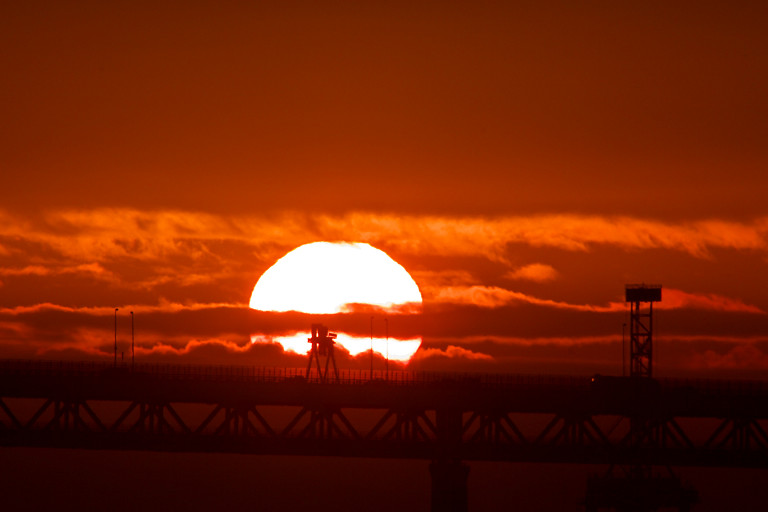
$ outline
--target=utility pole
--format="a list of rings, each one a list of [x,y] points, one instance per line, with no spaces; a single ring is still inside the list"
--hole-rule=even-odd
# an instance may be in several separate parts
[[[374,318],[372,315],[370,318],[370,338],[371,342],[370,361],[370,367],[369,380],[373,380],[373,354],[374,356],[373,347],[373,322]]]
[[[625,349],[626,341],[625,343],[626,334],[626,330],[627,324],[623,322],[622,327],[622,377],[626,377],[626,356]]]
[[[130,312],[131,316],[132,339],[131,346],[131,354],[132,360],[131,371],[133,372],[135,365],[135,348],[134,325],[134,312],[132,311]]]
[[[117,313],[119,309],[120,308],[115,308],[114,313],[114,362],[113,364],[115,368],[117,365]]]
[[[386,380],[388,380],[389,376],[388,363],[389,365],[388,352],[388,318],[385,318],[385,322],[386,344]]]

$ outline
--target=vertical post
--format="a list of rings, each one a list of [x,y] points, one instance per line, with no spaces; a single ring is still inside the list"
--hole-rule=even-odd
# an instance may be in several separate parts
[[[648,324],[649,322],[648,333],[649,338],[648,347],[648,376],[652,378],[653,376],[653,344],[654,346],[653,337],[654,330],[653,321],[653,300],[649,304]]]
[[[117,365],[117,335],[116,337],[117,329],[117,313],[119,309],[120,308],[115,308],[114,313],[114,361],[113,366],[116,367]]]
[[[626,338],[626,323],[623,323],[622,326],[622,377],[626,376],[626,356],[625,352]]]
[[[389,362],[388,357],[388,320],[389,319],[385,318],[385,322],[386,348],[386,380],[390,379],[389,378],[389,374],[388,365]]]
[[[131,344],[131,359],[132,357],[131,366],[131,370],[133,373],[135,366],[135,347],[134,324],[134,313],[135,312],[131,311],[131,331],[132,335]]]
[[[373,322],[374,318],[372,315],[370,318],[370,338],[371,342],[370,363],[370,367],[369,380],[373,380],[373,358],[374,354],[373,349]]]

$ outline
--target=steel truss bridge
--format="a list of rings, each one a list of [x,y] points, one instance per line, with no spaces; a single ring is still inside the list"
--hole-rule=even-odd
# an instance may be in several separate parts
[[[91,363],[0,361],[0,445],[68,448],[427,459],[431,461],[433,510],[457,508],[456,503],[466,503],[467,466],[461,461],[491,461],[633,465],[768,468],[768,381],[656,380],[597,376],[593,378],[513,375],[485,375],[342,371],[337,382],[321,382],[316,372],[306,378],[304,370],[239,367],[137,365],[133,368]]]

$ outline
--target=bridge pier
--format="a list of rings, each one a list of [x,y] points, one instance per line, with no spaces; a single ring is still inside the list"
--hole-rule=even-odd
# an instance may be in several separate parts
[[[431,478],[431,512],[468,512],[468,495],[467,484],[469,472],[469,466],[459,460],[438,460],[432,462],[429,467]]]

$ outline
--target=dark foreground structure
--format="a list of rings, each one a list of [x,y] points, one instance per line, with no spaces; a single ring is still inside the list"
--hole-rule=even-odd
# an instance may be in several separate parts
[[[0,445],[68,448],[398,458],[431,460],[433,510],[467,510],[467,460],[602,464],[632,468],[694,466],[768,468],[768,382],[740,381],[666,380],[598,376],[591,378],[547,376],[340,372],[338,380],[324,381],[313,371],[240,367],[209,367],[136,365],[133,369],[90,363],[0,361]],[[622,490],[593,479],[586,506],[597,510]]]

